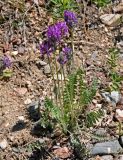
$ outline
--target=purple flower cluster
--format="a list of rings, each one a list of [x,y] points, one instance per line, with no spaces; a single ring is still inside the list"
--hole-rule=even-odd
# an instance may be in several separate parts
[[[54,25],[48,27],[47,33],[47,37],[48,39],[41,44],[40,47],[40,51],[42,55],[46,54],[49,55],[55,50],[56,46],[56,44],[60,42],[62,38],[68,34],[68,25],[67,27],[66,22],[59,22]]]
[[[54,47],[51,42],[51,41],[46,40],[45,42],[44,40],[40,46],[40,53],[43,55],[47,53],[47,54],[49,57],[54,50]]]
[[[64,36],[66,36],[68,33],[70,28],[72,28],[77,22],[77,18],[74,12],[69,11],[65,10],[67,11],[64,11],[64,21],[60,22],[57,23],[48,27],[47,31],[46,35],[47,33],[47,40],[46,40],[40,45],[40,49],[41,55],[47,54],[49,56],[57,49],[57,45],[60,44],[60,43]],[[66,47],[64,48],[63,48],[59,55],[58,59],[57,60],[62,66],[63,64],[67,63],[67,61],[71,59],[71,48],[67,47]]]
[[[77,22],[77,17],[75,13],[74,12],[65,10],[64,13],[64,19],[66,22],[69,28],[72,28]]]
[[[62,53],[61,51],[57,60],[61,65],[63,65],[68,62],[69,59],[70,61],[71,55],[71,48],[67,47],[65,47],[64,49],[63,47]]]
[[[3,62],[5,67],[10,67],[11,66],[11,62],[8,56],[4,56],[3,58]]]
[[[59,41],[63,38],[62,37],[68,34],[68,25],[67,27],[66,22],[59,22],[54,25],[48,27],[47,34],[48,39],[55,42],[56,43],[57,42],[61,42]]]

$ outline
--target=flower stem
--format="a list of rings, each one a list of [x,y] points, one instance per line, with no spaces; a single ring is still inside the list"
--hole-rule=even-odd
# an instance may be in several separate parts
[[[72,72],[74,68],[74,46],[73,37],[74,39],[73,34],[73,29],[71,29],[71,42],[72,54],[71,66]]]
[[[61,96],[60,89],[60,85],[58,75],[58,69],[56,57],[55,58],[56,73],[57,78],[58,90],[58,98],[60,103],[60,107],[62,107]]]
[[[47,54],[48,62],[50,67],[51,73],[53,80],[55,89],[57,90],[57,87],[56,82],[54,78],[54,74],[52,68],[50,59],[48,55]],[[57,91],[56,93],[55,91],[55,98],[57,106],[58,106]]]
[[[63,76],[63,72],[62,71],[63,65],[60,66],[61,74],[61,80],[62,92],[62,97],[63,99],[63,94],[64,94],[63,90],[64,86],[63,82],[65,77]]]

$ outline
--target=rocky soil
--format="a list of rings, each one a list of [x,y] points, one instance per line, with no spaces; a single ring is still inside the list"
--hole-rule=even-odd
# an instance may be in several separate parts
[[[109,48],[114,47],[119,48],[120,52],[120,56],[117,69],[120,74],[123,75],[123,14],[123,1],[114,1],[106,7],[101,9],[97,8],[95,4],[87,5],[86,8],[85,14],[78,12],[78,25],[75,29],[74,39],[75,49],[75,65],[79,67],[79,66],[83,65],[86,71],[87,79],[89,83],[93,77],[98,77],[101,84],[101,87],[92,103],[90,106],[92,109],[96,107],[98,108],[102,107],[106,115],[92,128],[88,129],[88,133],[82,131],[79,137],[81,141],[91,153],[89,158],[83,157],[84,151],[73,150],[68,137],[57,130],[52,131],[42,129],[39,124],[40,112],[43,109],[45,96],[51,96],[52,81],[50,68],[46,59],[41,59],[39,48],[39,45],[45,36],[46,27],[53,22],[52,16],[48,13],[45,7],[45,2],[42,0],[37,1],[27,0],[24,5],[17,1],[16,3],[11,1],[4,0],[0,2],[0,9],[1,13],[0,18],[0,56],[7,55],[11,58],[12,64],[11,69],[13,74],[10,78],[4,79],[0,79],[0,160],[41,160],[60,160],[64,159],[69,160],[77,159],[102,160],[123,160],[123,137],[118,135],[118,125],[116,119],[120,119],[122,124],[123,118],[123,82],[120,91],[114,92],[110,94],[105,91],[106,86],[110,83],[109,78],[107,75],[107,63]]]

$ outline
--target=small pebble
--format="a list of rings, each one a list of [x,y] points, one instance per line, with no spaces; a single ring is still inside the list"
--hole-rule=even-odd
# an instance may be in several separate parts
[[[32,102],[31,99],[29,99],[29,98],[25,100],[24,103],[24,104],[28,105],[29,104]]]
[[[5,149],[8,145],[8,143],[6,139],[3,139],[0,143],[0,148]]]
[[[13,50],[12,55],[15,55],[15,57],[18,53],[18,51],[14,51]]]
[[[25,117],[24,119],[24,116],[20,116],[17,118],[21,121],[24,121]]]

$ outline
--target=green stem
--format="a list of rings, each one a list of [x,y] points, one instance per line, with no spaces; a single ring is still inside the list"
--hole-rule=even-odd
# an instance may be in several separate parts
[[[61,109],[62,108],[61,95],[60,90],[60,86],[58,76],[58,70],[57,61],[55,57],[55,61],[56,71],[57,80],[58,88],[58,96],[60,104]]]
[[[61,72],[61,80],[62,92],[62,98],[64,93],[63,91],[64,85],[63,83],[64,79],[64,78],[62,70],[63,66],[61,64],[60,68]]]
[[[56,82],[54,78],[54,74],[52,68],[50,59],[48,55],[47,54],[48,62],[50,67],[51,73],[53,80],[55,88],[56,90],[57,88]],[[55,93],[56,95],[55,94],[56,98],[55,97],[56,102],[57,106],[58,106],[57,93]]]
[[[72,72],[74,69],[74,43],[73,38],[74,38],[73,34],[73,30],[72,28],[70,32],[71,34],[71,42],[72,54],[71,67]]]

